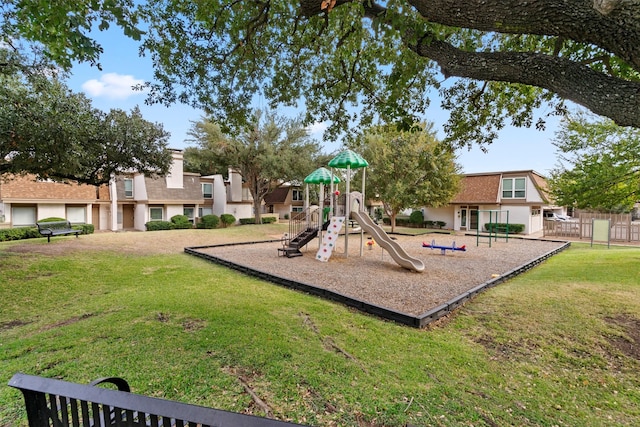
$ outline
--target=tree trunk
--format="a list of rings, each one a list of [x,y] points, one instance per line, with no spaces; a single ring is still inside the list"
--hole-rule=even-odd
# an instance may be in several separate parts
[[[544,0],[529,2],[518,0],[488,0],[484,1],[448,0],[407,0],[407,4],[424,18],[425,26],[412,28],[403,17],[393,16],[383,5],[373,2],[363,2],[366,17],[390,28],[396,29],[405,42],[405,47],[422,57],[435,61],[440,67],[444,75],[486,81],[496,81],[540,87],[585,107],[598,114],[611,119],[620,126],[640,127],[640,82],[633,79],[618,78],[609,63],[614,55],[620,58],[634,70],[640,72],[640,11],[637,2],[617,0]],[[440,24],[454,28],[467,28],[489,33],[517,34],[555,37],[560,52],[566,41],[574,41],[588,49],[597,46],[603,50],[601,62],[612,70],[601,72],[588,66],[586,61],[574,60],[569,56],[517,51],[466,51],[458,48],[430,30],[426,23]],[[300,0],[300,12],[305,16],[331,13],[332,9],[352,1],[338,0],[328,3],[321,0]]]
[[[396,222],[397,212],[392,212],[390,216],[390,220],[391,230],[392,233],[395,232]]]
[[[261,224],[261,211],[262,199],[256,196],[257,195],[252,195],[253,199],[254,214],[254,218],[255,224]]]

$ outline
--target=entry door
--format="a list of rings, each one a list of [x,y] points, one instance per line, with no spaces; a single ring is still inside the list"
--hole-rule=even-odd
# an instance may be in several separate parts
[[[477,230],[478,228],[478,211],[479,207],[477,206],[470,206],[469,209],[469,219],[470,217],[469,225],[469,229],[472,230]]]
[[[94,204],[92,207],[92,225],[93,223],[95,231],[101,230],[100,223],[100,208],[98,205]]]
[[[129,205],[125,204],[124,206],[123,204],[123,229],[133,229],[134,227],[134,205]]]

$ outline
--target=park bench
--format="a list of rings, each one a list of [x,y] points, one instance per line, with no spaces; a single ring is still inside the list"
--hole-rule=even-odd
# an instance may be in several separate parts
[[[83,231],[81,230],[73,229],[69,221],[53,221],[49,222],[44,222],[36,223],[38,228],[39,233],[43,236],[47,236],[48,242],[50,242],[50,237],[60,235],[75,234],[77,238]]]
[[[98,379],[87,385],[17,373],[9,380],[9,386],[19,389],[23,394],[30,427],[105,427],[109,426],[152,427],[280,427],[298,425],[276,420],[162,399],[131,393],[128,383],[124,379],[115,377]],[[117,386],[118,390],[100,387],[96,385],[110,383]]]

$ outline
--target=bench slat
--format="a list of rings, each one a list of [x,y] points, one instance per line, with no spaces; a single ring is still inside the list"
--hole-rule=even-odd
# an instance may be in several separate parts
[[[61,235],[74,234],[77,236],[82,233],[82,230],[73,229],[71,223],[68,221],[53,221],[49,222],[44,222],[36,223],[39,232],[42,236],[46,236],[49,243],[51,236]]]
[[[301,425],[265,418],[168,400],[150,397],[138,394],[18,373],[11,378],[8,385],[21,390],[25,400],[30,427],[62,427],[77,426],[80,421],[82,426],[102,426],[121,425],[134,427],[143,426],[163,427],[168,426],[267,427],[279,427],[295,425]],[[72,424],[69,424],[69,411],[71,411]],[[92,424],[87,424],[85,420],[92,419]],[[81,405],[73,404],[73,400],[79,401]],[[48,407],[46,395],[50,395]],[[49,413],[54,420],[51,425]],[[125,418],[117,412],[124,412]]]

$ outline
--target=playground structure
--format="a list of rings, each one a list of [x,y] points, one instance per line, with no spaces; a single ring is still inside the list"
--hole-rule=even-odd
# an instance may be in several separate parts
[[[346,191],[344,205],[338,206],[339,191],[334,191],[334,184],[341,182],[333,173],[324,168],[320,168],[305,178],[306,190],[304,211],[292,217],[290,221],[290,231],[286,239],[283,238],[283,247],[279,249],[279,253],[290,258],[296,256],[302,256],[300,249],[317,237],[319,238],[319,245],[316,259],[322,262],[328,262],[336,247],[340,234],[344,228],[344,256],[348,257],[348,247],[350,222],[356,221],[360,228],[360,256],[363,256],[364,240],[364,232],[368,233],[380,247],[388,252],[394,261],[404,268],[418,272],[424,271],[425,267],[421,260],[411,256],[378,225],[373,221],[365,210],[364,198],[365,178],[365,169],[368,164],[362,157],[350,150],[345,150],[329,162],[329,167],[347,169],[346,176]],[[362,187],[362,192],[350,192],[351,169],[363,168]],[[309,184],[320,184],[319,200],[322,206],[309,206]],[[324,197],[324,187],[327,183],[332,187],[327,201]],[[343,215],[336,215],[340,210]],[[325,209],[328,201],[329,209]]]
[[[440,249],[442,255],[445,255],[447,250],[454,251],[466,251],[466,245],[461,245],[463,246],[457,247],[455,245],[455,241],[453,242],[451,246],[447,246],[437,245],[435,244],[435,240],[432,240],[431,244],[430,244],[423,242],[422,246],[426,248],[435,249]]]
[[[504,238],[506,243],[508,242],[509,236],[509,210],[478,210],[477,213],[479,220],[488,214],[489,215],[488,230],[488,235],[480,234],[481,227],[479,224],[476,231],[476,246],[479,246],[481,239],[487,238],[489,246],[491,248],[492,240],[497,241],[499,231],[503,231],[504,235],[500,238]],[[498,224],[505,224],[505,230],[499,230]],[[503,214],[507,214],[504,223],[503,220]],[[485,215],[481,215],[483,212]]]

